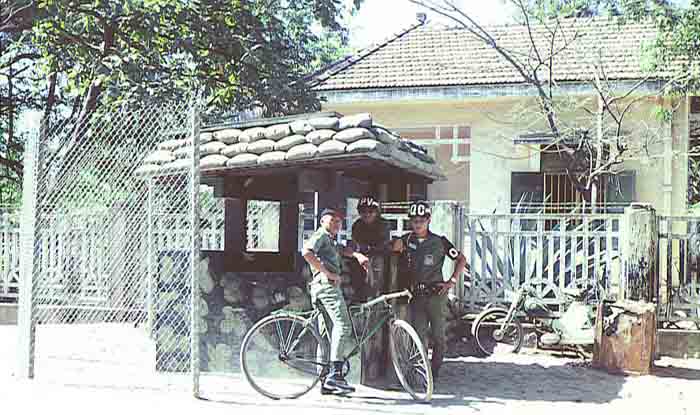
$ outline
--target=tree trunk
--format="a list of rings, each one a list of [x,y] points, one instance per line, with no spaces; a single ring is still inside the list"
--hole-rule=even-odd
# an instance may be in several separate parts
[[[44,112],[44,119],[48,119],[53,109],[55,102],[56,77],[56,73],[52,72],[49,76],[49,85],[47,98],[45,107]]]
[[[601,304],[598,308],[595,332],[593,367],[612,373],[617,373],[639,375],[648,375],[652,369],[655,351],[656,337],[656,305],[642,302],[619,302],[612,305]],[[607,309],[613,314],[605,319]]]

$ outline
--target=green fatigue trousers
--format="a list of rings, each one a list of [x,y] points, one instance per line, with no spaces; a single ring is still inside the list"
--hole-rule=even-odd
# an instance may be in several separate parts
[[[330,362],[344,361],[346,357],[344,353],[349,352],[353,340],[351,322],[343,294],[340,286],[335,286],[327,281],[325,277],[320,274],[314,278],[310,285],[310,294],[314,307],[320,302],[323,306],[327,314],[320,322],[320,335],[325,339],[327,335],[327,325],[330,326]]]
[[[433,366],[441,364],[446,348],[446,321],[445,312],[447,301],[447,295],[440,296],[436,295],[432,296],[423,296],[414,298],[411,303],[411,312],[413,319],[413,324],[427,350],[429,345],[428,339],[432,340],[433,350]]]

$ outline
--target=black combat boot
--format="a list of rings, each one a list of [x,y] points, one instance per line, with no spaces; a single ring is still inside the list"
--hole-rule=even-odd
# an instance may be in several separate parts
[[[332,362],[329,374],[323,381],[321,392],[323,395],[332,394],[346,394],[355,392],[355,388],[349,385],[342,374],[344,362],[340,361]]]

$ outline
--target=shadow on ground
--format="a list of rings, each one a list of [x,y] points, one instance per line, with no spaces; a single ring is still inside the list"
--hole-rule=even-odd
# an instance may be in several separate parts
[[[441,372],[441,376],[436,385],[437,399],[441,395],[453,395],[452,399],[463,400],[519,400],[553,402],[571,402],[606,403],[618,398],[625,381],[624,377],[611,375],[589,368],[566,365],[564,361],[561,365],[545,366],[535,363],[524,364],[518,363],[475,359],[467,361],[449,361],[445,363]]]
[[[700,370],[696,369],[684,368],[680,367],[668,366],[658,366],[653,369],[652,375],[656,377],[663,378],[670,378],[688,380],[700,380]]]

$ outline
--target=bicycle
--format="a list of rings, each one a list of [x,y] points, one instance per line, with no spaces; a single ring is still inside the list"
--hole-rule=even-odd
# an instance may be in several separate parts
[[[315,326],[326,313],[321,304],[315,310],[303,312],[277,311],[260,320],[246,333],[241,347],[240,358],[241,367],[248,383],[258,392],[271,399],[296,399],[313,389],[329,371],[329,339],[321,337]],[[403,388],[417,401],[427,402],[432,399],[433,379],[426,349],[416,331],[406,321],[398,319],[388,301],[401,298],[413,299],[413,295],[408,289],[404,291],[381,295],[365,303],[349,307],[356,345],[345,359],[345,372],[349,371],[349,360],[360,352],[363,345],[386,324],[390,324],[390,351],[394,369]],[[358,333],[355,322],[359,317],[367,317],[362,332]],[[376,311],[378,322],[370,327],[370,317]]]

